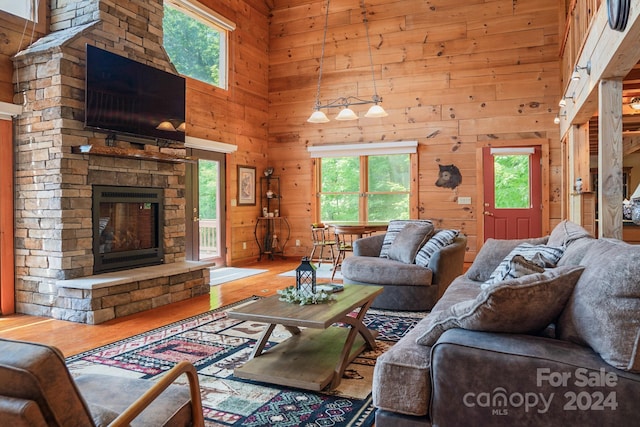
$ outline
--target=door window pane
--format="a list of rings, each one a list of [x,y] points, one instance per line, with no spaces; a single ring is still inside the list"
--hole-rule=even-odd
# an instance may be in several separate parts
[[[220,224],[218,212],[219,162],[200,159],[198,163],[199,214],[199,259],[207,259],[220,256]]]
[[[531,203],[530,196],[531,192],[530,185],[530,164],[529,155],[494,155],[495,208],[500,209],[506,209],[531,208]]]

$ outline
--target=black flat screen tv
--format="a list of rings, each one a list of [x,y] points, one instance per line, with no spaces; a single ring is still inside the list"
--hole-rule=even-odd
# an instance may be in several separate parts
[[[184,142],[185,133],[180,130],[162,130],[157,128],[160,123],[168,121],[177,129],[185,120],[185,78],[135,61],[87,44],[86,69],[85,115],[85,127],[117,134],[122,134]]]

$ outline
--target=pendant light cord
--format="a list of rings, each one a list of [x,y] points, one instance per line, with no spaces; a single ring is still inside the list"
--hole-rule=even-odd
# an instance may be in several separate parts
[[[365,0],[361,0],[361,6],[363,17],[363,21],[365,28],[367,42],[369,55],[371,72],[374,91],[374,100],[376,104],[379,102],[379,98],[377,90],[374,69],[374,65],[373,61],[371,43],[369,34],[368,17],[367,11],[365,3]]]
[[[330,0],[327,0],[327,3],[325,15],[325,21],[323,37],[321,55],[319,67],[319,75],[317,87],[316,100],[316,110],[319,110],[320,106],[320,93],[321,85],[323,70],[323,65],[325,53],[325,48],[326,40],[328,29],[328,21]]]

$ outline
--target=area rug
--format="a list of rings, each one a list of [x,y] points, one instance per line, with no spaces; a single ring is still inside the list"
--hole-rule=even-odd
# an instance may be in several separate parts
[[[269,271],[264,269],[241,268],[227,267],[222,267],[220,268],[211,269],[210,280],[210,285],[213,286],[244,278],[263,273]]]
[[[330,262],[323,263],[319,266],[316,264],[316,277],[319,279],[331,279],[332,272],[333,266]],[[286,277],[296,277],[296,270],[292,270],[280,274],[277,276]],[[334,280],[342,280],[343,278],[339,269],[334,276]]]
[[[371,381],[375,359],[414,326],[426,314],[369,310],[364,321],[368,328],[380,331],[377,339],[378,349],[361,355],[349,365],[338,388],[330,392],[320,393],[240,379],[233,375],[234,368],[245,362],[265,326],[261,323],[237,320],[227,317],[226,310],[234,306],[251,303],[259,297],[255,297],[236,304],[199,315],[68,358],[67,363],[72,374],[95,373],[150,379],[156,379],[182,359],[191,360],[198,372],[207,427],[232,426],[310,426],[371,427],[374,422],[374,410],[371,400]],[[274,346],[291,335],[283,328],[276,328],[269,346]],[[186,378],[181,377],[179,382],[187,384]]]

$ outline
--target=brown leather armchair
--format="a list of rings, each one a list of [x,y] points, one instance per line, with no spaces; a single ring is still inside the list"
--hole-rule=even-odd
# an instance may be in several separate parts
[[[47,426],[64,427],[87,426],[204,426],[203,412],[198,378],[194,365],[185,361],[179,363],[156,381],[95,374],[85,374],[73,379],[58,348],[37,343],[0,339],[0,417],[2,424],[17,427],[34,427]],[[181,374],[187,374],[189,387],[172,384]]]

